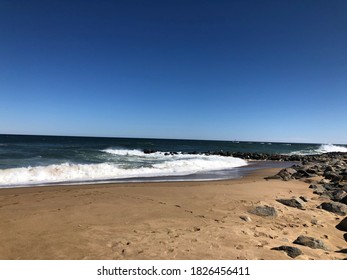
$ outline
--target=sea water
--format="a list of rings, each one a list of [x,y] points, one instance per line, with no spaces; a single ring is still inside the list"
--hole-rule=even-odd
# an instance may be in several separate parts
[[[142,181],[205,180],[237,177],[241,167],[249,166],[249,162],[238,158],[213,155],[202,155],[197,153],[211,151],[250,152],[276,154],[320,154],[326,152],[340,151],[347,152],[347,146],[327,144],[313,144],[227,141],[181,140],[158,139],[112,138],[90,137],[33,136],[19,135],[0,135],[0,188],[8,187],[72,183],[84,183],[126,181]],[[157,151],[149,154],[143,152],[147,149]],[[168,156],[166,152],[177,152]],[[197,154],[187,154],[195,151]]]

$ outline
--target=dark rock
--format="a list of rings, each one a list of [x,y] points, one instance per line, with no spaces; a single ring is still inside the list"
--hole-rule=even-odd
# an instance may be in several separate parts
[[[339,201],[341,203],[347,205],[347,196],[344,197],[344,198]]]
[[[311,168],[307,168],[305,171],[310,174],[315,175],[317,175],[317,170],[313,169],[315,168],[309,167]]]
[[[308,178],[312,177],[312,175],[305,171],[306,170],[301,169],[299,170],[294,174],[292,175],[295,179]]]
[[[331,192],[332,198],[332,200],[339,202],[340,201],[345,197],[347,196],[347,193],[343,190],[336,190]]]
[[[255,215],[266,217],[277,217],[278,214],[277,213],[276,209],[273,207],[268,206],[264,205],[266,206],[258,206],[250,210],[249,212]]]
[[[144,151],[142,151],[146,154],[151,154],[157,152],[154,150],[148,149],[144,149]]]
[[[342,181],[343,180],[343,176],[339,175],[336,176],[331,179],[331,182],[336,183],[338,183]]]
[[[303,196],[300,196],[300,199],[305,202],[308,202],[309,201],[307,197]]]
[[[343,176],[341,176],[335,172],[331,171],[326,171],[328,172],[324,172],[324,174],[323,174],[326,179],[337,181],[335,180],[340,179],[341,181],[342,177]]]
[[[336,188],[334,184],[324,184],[323,187],[327,190],[331,191],[336,190]]]
[[[273,250],[285,251],[288,256],[292,258],[296,258],[298,256],[303,254],[301,250],[295,247],[289,246],[279,246],[281,247],[277,247],[270,249]]]
[[[305,207],[306,206],[304,201],[299,198],[293,198],[291,199],[276,199],[276,201],[285,205],[296,208],[300,209],[304,209]]]
[[[319,249],[328,250],[326,246],[323,241],[320,240],[312,237],[300,235],[293,243],[295,244],[304,245],[302,246],[307,246],[314,249]]]
[[[346,205],[342,203],[336,202],[324,202],[318,207],[330,212],[335,213],[342,216],[347,215],[347,205]]]
[[[308,187],[314,190],[313,193],[316,194],[321,195],[325,193],[326,191],[326,190],[323,186],[319,185],[311,185]]]
[[[334,167],[332,167],[328,165],[328,167],[327,165],[324,171],[324,173],[328,172],[332,172],[336,171],[332,168]]]
[[[284,169],[283,169],[277,174],[273,176],[266,177],[265,179],[281,179],[285,181],[288,181],[292,179],[293,178],[292,175],[297,172],[295,169],[291,168],[286,168]]]
[[[343,231],[347,232],[347,217],[346,217],[335,227],[338,229],[342,231]]]

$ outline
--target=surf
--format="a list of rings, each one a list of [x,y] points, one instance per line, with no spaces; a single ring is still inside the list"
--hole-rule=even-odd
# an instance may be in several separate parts
[[[22,185],[33,185],[59,183],[108,181],[129,178],[177,176],[182,176],[204,172],[230,169],[247,165],[246,161],[238,158],[217,156],[195,155],[188,155],[182,154],[165,156],[164,154],[159,152],[154,154],[147,155],[140,151],[136,150],[112,150],[106,149],[107,153],[117,156],[128,157],[138,157],[147,158],[152,160],[147,166],[143,165],[135,168],[131,163],[127,165],[114,162],[108,162],[93,164],[84,164],[70,163],[54,164],[46,166],[25,167],[4,169],[0,170],[0,187],[8,187]],[[153,161],[154,157],[157,160]]]

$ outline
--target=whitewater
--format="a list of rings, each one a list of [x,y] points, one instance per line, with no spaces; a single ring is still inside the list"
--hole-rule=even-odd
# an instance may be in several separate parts
[[[43,166],[15,168],[0,170],[0,187],[9,187],[19,185],[30,185],[60,183],[111,181],[117,179],[175,176],[182,176],[211,171],[230,169],[247,165],[247,161],[237,158],[229,157],[198,155],[187,155],[183,154],[173,155],[164,155],[164,153],[145,154],[141,151],[137,150],[130,150],[108,149],[103,152],[120,157],[127,157],[122,159],[129,164],[111,162],[95,164],[79,164],[71,163],[55,164],[47,166]],[[138,164],[141,162],[147,162],[139,167],[132,167],[131,162],[135,162]]]
[[[234,157],[225,157],[217,155],[205,155],[204,152],[213,151],[247,152],[290,155],[295,154],[300,155],[319,154],[329,152],[347,152],[347,145],[286,143],[266,142],[219,141],[187,140],[155,139],[108,138],[90,137],[22,136],[14,135],[0,135],[0,188],[56,184],[84,183],[125,181],[151,181],[160,180],[164,181],[185,180],[209,180],[235,178],[241,175],[240,171],[246,168],[251,168],[252,162]],[[144,150],[153,150],[158,152],[144,153]]]

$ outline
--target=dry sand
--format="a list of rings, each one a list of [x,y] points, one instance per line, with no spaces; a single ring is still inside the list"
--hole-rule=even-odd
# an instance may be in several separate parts
[[[265,181],[263,177],[275,174],[278,170],[274,169],[257,171],[241,179],[224,181],[195,182],[145,183],[109,184],[99,185],[43,187],[4,189],[0,189],[0,259],[290,259],[284,252],[271,250],[274,246],[289,245],[301,234],[322,239],[331,250],[327,251],[296,245],[304,252],[296,259],[343,259],[347,255],[336,252],[347,247],[342,232],[334,228],[341,217],[317,208],[322,200],[308,188],[308,184],[300,181],[285,182],[277,180]],[[275,198],[287,198],[303,195],[310,199],[305,210],[288,207],[276,202]],[[275,207],[279,213],[278,217],[273,219],[261,217],[248,213],[251,208],[263,204]],[[243,215],[249,216],[252,220],[248,222],[241,219]]]

